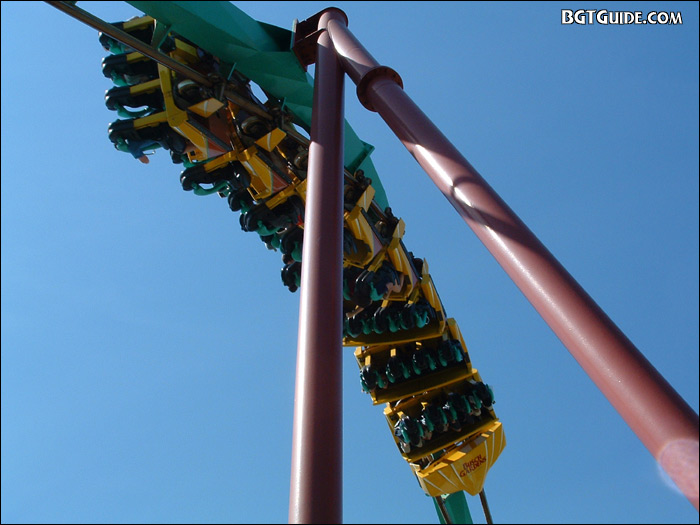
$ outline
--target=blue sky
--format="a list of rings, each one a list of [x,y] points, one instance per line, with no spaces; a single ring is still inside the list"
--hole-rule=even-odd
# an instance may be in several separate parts
[[[160,150],[147,166],[112,148],[106,126],[118,117],[104,107],[103,94],[112,84],[101,74],[102,49],[93,30],[43,2],[2,2],[2,265],[2,523],[158,522],[163,523],[283,523],[287,521],[299,296],[281,285],[281,255],[268,251],[255,235],[243,231],[223,200],[182,191],[178,167]],[[378,61],[399,71],[407,92],[697,413],[698,407],[698,3],[590,3],[344,2],[233,2],[254,18],[286,28],[332,4],[346,11],[353,32]],[[372,156],[395,214],[406,222],[406,248],[426,259],[447,314],[458,321],[475,368],[493,388],[508,444],[484,486],[495,523],[697,523],[698,512],[663,479],[651,455],[383,122],[360,105],[350,80],[346,81],[346,116],[359,136],[376,147]],[[344,350],[344,523],[437,523],[436,512],[397,450],[381,409],[361,389],[352,347]],[[682,26],[562,26],[561,8],[681,11]],[[139,13],[125,2],[79,2],[79,6],[113,23]],[[476,523],[486,523],[477,497],[467,497]]]

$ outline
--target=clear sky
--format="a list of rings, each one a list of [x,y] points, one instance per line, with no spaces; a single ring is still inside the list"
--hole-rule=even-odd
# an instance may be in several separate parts
[[[185,193],[178,182],[181,169],[160,149],[146,166],[112,147],[106,126],[118,117],[104,106],[103,93],[113,85],[101,73],[102,50],[95,31],[43,2],[2,2],[2,265],[2,522],[287,523],[299,295],[281,285],[281,254],[268,251],[254,234],[244,233],[224,200]],[[234,2],[253,18],[286,28],[333,4],[347,12],[351,29],[378,61],[399,71],[408,93],[697,413],[698,398],[698,3],[646,3],[288,2]],[[346,82],[346,116],[359,137],[377,147],[372,156],[395,215],[406,221],[406,248],[426,259],[447,314],[458,321],[475,368],[493,389],[508,445],[488,476],[485,489],[495,523],[697,523],[699,513],[659,474],[654,459],[526,299],[382,121],[359,104],[350,80]],[[436,512],[397,450],[382,412],[361,389],[352,347],[344,350],[344,522],[349,523],[438,523]],[[683,26],[561,25],[561,8],[681,11]],[[80,6],[112,23],[140,13],[124,2],[78,2]],[[478,497],[467,497],[476,523],[486,523]]]

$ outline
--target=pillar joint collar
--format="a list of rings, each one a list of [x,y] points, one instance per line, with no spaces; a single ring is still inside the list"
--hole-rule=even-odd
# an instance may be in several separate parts
[[[316,62],[316,44],[320,35],[327,29],[318,27],[322,16],[327,13],[337,14],[336,19],[343,19],[347,27],[348,21],[347,15],[341,9],[333,7],[329,7],[302,21],[295,20],[293,28],[293,35],[291,49],[306,72],[308,66]]]
[[[368,94],[369,87],[377,80],[384,78],[388,79],[394,82],[403,89],[403,83],[399,74],[393,69],[387,66],[381,65],[373,68],[363,75],[363,76],[357,84],[357,88],[356,90],[358,98],[364,107],[371,111],[375,112],[377,111],[369,99]]]

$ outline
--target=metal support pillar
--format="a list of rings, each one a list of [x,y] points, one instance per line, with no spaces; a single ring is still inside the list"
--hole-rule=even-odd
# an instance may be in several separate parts
[[[327,32],[323,31],[318,37],[308,164],[300,293],[300,310],[292,450],[289,514],[289,523],[342,523],[342,327],[343,187],[344,183],[343,150],[343,89],[344,75]],[[331,19],[341,25],[348,24],[344,12],[334,8],[321,11],[318,28],[324,30]]]
[[[356,84],[358,97],[364,106],[381,116],[519,288],[687,498],[698,510],[698,416],[659,373],[440,131],[404,92],[398,74],[389,68],[381,65],[370,55],[344,24],[330,21],[328,31],[345,70]]]

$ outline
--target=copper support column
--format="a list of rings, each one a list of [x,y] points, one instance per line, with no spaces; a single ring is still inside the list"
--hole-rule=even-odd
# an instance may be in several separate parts
[[[358,98],[368,109],[378,112],[543,318],[691,503],[698,509],[698,416],[629,340],[480,175],[404,92],[398,75],[392,69],[379,65],[343,24],[330,21],[328,30],[343,67],[357,85]]]
[[[318,38],[308,166],[300,295],[300,310],[292,450],[289,516],[289,523],[342,523],[342,230],[343,212],[343,89],[344,75],[327,33],[323,31]],[[321,13],[318,29],[325,28],[330,19],[345,26],[347,19],[341,10],[330,8]]]

